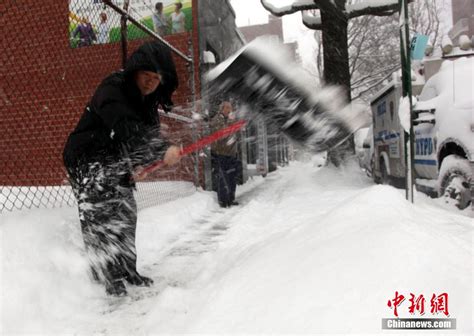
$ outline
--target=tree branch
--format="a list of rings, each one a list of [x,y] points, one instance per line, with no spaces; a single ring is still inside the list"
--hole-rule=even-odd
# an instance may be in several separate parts
[[[260,0],[263,7],[272,14],[279,17],[286,15],[295,13],[299,11],[315,9],[319,9],[318,3],[317,5],[314,0],[300,0],[296,1],[290,5],[285,6],[281,7],[277,7],[271,4],[266,0]]]
[[[358,23],[357,20],[351,21],[350,24],[348,31],[348,47],[351,48],[356,41],[356,40],[359,36],[359,35],[366,27],[369,24],[371,16],[366,16],[368,17],[364,17],[360,20],[363,22]]]
[[[317,30],[322,30],[322,22],[320,14],[315,11],[314,15],[309,15],[307,12],[303,11],[302,14],[302,21],[305,26],[310,29]]]
[[[364,90],[359,92],[358,94],[353,100],[361,98],[365,93],[373,89],[377,86],[384,82],[387,79],[391,77],[393,72],[391,72],[385,76],[378,81],[374,84],[373,84],[368,88],[364,89]]]
[[[385,75],[384,76],[388,73],[392,74],[394,71],[400,68],[400,65],[393,65],[391,66],[387,66],[381,69],[377,69],[377,70],[369,74],[362,76],[356,80],[355,79],[352,83],[352,88],[357,88],[361,86],[367,79],[381,75]]]
[[[399,1],[397,0],[366,0],[356,4],[350,5],[346,5],[346,16],[350,19],[366,15],[381,16],[390,16],[396,13],[400,10]],[[415,0],[410,0],[407,2],[411,2]]]
[[[368,29],[363,29],[368,25],[371,20],[372,16],[364,16],[361,20],[360,24],[358,26],[358,31],[355,32],[355,36],[359,35],[358,43],[355,49],[356,51],[354,56],[353,53],[349,53],[353,55],[353,56],[350,56],[349,61],[350,72],[351,78],[356,70],[356,66],[359,60],[359,57],[362,51],[363,46],[366,38],[370,33]],[[350,45],[348,42],[348,47],[353,51],[352,45],[355,41],[355,37],[350,41]],[[354,30],[353,28],[349,31]]]

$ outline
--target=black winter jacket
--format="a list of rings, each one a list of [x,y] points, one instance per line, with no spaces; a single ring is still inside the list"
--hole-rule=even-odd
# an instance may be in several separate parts
[[[171,96],[178,84],[176,70],[168,48],[159,42],[150,42],[143,45],[131,55],[124,70],[112,74],[103,80],[87,105],[84,112],[75,129],[69,136],[63,152],[64,162],[69,171],[77,167],[86,166],[92,163],[97,162],[113,168],[117,165],[131,174],[131,167],[139,165],[145,165],[161,158],[169,145],[159,137],[159,118],[157,109],[160,104],[167,112],[172,106]],[[156,91],[144,97],[135,83],[134,75],[137,70],[155,71],[161,73],[162,79]]]

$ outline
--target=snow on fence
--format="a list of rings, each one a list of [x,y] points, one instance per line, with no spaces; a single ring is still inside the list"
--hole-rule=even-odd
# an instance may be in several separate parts
[[[37,208],[51,208],[69,206],[73,206],[77,204],[71,188],[68,186],[54,186],[40,187],[36,186],[22,187],[16,187],[2,186],[0,196],[0,212],[18,210]],[[192,182],[184,181],[156,181],[154,182],[145,182],[137,183],[137,189],[135,193],[138,209],[142,209],[175,200],[192,194],[197,190]]]
[[[2,121],[0,125],[0,213],[31,208],[48,208],[75,205],[75,199],[68,184],[62,161],[62,151],[68,134],[73,130],[96,87],[109,74],[122,68],[124,59],[146,40],[159,38],[151,32],[146,32],[129,19],[123,26],[122,15],[101,1],[74,0],[65,6],[58,6],[55,0],[46,0],[39,2],[29,1],[28,10],[16,2],[8,1],[2,9],[3,27],[7,33],[0,41],[0,63],[2,67],[0,78],[0,111]],[[162,123],[172,142],[187,144],[201,136],[199,125],[189,122],[196,100],[195,68],[192,58],[181,55],[199,55],[194,32],[187,30],[185,32],[166,36],[166,41],[176,50],[173,54],[178,72],[180,85],[173,98],[176,105],[183,107],[176,113],[189,118],[181,118],[171,115],[162,118]],[[162,170],[153,175],[147,182],[138,184],[136,197],[140,208],[158,204],[191,194],[202,181],[202,159],[196,155],[183,159],[178,166]],[[150,8],[131,4],[127,18],[133,18],[140,26],[153,27],[151,18],[140,14],[151,12]],[[31,34],[31,27],[35,27],[35,34]],[[113,0],[115,4],[124,3]],[[63,19],[69,17],[69,22]]]

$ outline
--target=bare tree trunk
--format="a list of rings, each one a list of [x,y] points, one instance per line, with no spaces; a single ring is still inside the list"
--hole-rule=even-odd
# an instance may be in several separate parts
[[[333,84],[342,86],[346,92],[346,98],[349,102],[351,99],[350,88],[350,78],[349,61],[347,36],[348,26],[348,20],[335,11],[334,12],[324,11],[321,15],[323,25],[322,34],[322,39],[324,51],[324,79],[327,84]]]
[[[324,58],[323,62],[324,66],[324,80],[326,84],[332,84],[340,86],[345,90],[345,97],[340,98],[351,102],[351,80],[349,64],[348,45],[348,19],[343,15],[334,7],[321,10],[322,28],[322,39],[324,51]],[[329,161],[336,166],[339,166],[346,158],[354,153],[354,139],[352,135],[348,140],[336,148],[332,149],[328,154]]]

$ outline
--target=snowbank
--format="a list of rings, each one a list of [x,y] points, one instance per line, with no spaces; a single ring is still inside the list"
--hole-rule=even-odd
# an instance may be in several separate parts
[[[218,274],[207,286],[208,299],[201,304],[195,320],[184,332],[225,333],[235,332],[242,333],[379,333],[381,317],[393,317],[393,313],[387,306],[387,301],[393,298],[395,292],[424,294],[428,298],[433,293],[448,292],[452,299],[451,314],[458,319],[458,331],[465,333],[472,329],[472,223],[467,219],[438,210],[430,200],[418,194],[418,207],[407,203],[402,192],[387,186],[364,186],[364,179],[348,181],[346,173],[339,175],[325,169],[316,176],[302,172],[296,173],[276,194],[258,197],[247,205],[245,223],[240,216],[232,223],[228,238],[221,246],[220,262],[231,266],[227,272]],[[409,317],[407,304],[404,317]]]
[[[1,269],[1,277],[0,306],[2,310],[0,328],[2,334],[30,333],[39,334],[66,333],[88,333],[111,329],[115,324],[116,315],[111,318],[102,315],[109,309],[110,300],[105,297],[103,287],[92,282],[89,276],[88,262],[85,255],[77,212],[75,208],[68,209],[34,210],[0,215],[0,227],[1,247],[0,251]],[[140,212],[140,222],[137,229],[137,244],[139,269],[147,273],[147,269],[167,249],[191,226],[197,224],[193,221],[214,204],[213,196],[208,193],[199,193],[189,197]],[[118,323],[118,330],[130,322]]]

